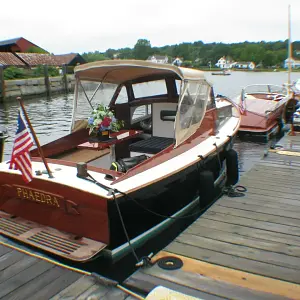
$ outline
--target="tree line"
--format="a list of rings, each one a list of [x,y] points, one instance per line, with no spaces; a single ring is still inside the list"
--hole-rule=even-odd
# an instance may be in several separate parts
[[[288,40],[282,41],[267,42],[263,41],[257,42],[246,42],[228,44],[222,43],[205,43],[201,41],[197,41],[192,43],[183,43],[172,45],[168,45],[161,47],[152,47],[150,41],[146,39],[139,39],[136,43],[133,48],[108,49],[104,52],[95,51],[83,53],[82,56],[87,62],[116,58],[121,59],[138,59],[145,60],[150,56],[155,55],[168,56],[170,62],[178,56],[183,62],[183,66],[201,67],[210,65],[214,66],[221,57],[225,56],[227,60],[243,62],[253,61],[256,65],[263,67],[282,67],[288,53]],[[296,41],[292,43],[293,55],[294,59],[300,59],[300,41]]]

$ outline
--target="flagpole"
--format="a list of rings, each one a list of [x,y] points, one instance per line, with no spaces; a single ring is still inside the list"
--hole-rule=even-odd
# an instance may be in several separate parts
[[[43,161],[49,176],[49,178],[54,178],[54,177],[51,172],[47,162],[44,155],[37,137],[34,130],[32,126],[29,118],[25,109],[23,101],[21,97],[17,97],[17,101],[18,100],[20,104],[25,117],[27,123],[29,127],[33,137],[38,150],[39,154]]]
[[[292,50],[291,33],[291,7],[289,4],[288,9],[288,90],[290,93],[291,82],[291,78],[292,64],[291,59],[292,61]]]

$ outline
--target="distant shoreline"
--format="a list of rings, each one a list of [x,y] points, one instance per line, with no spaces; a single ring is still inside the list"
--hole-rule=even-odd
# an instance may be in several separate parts
[[[246,69],[229,69],[230,71],[235,72],[288,72],[288,70],[286,69],[269,69],[263,68],[265,69],[256,69],[252,70]],[[200,68],[202,67],[198,68],[203,71],[208,72],[223,71],[223,69],[217,68],[210,68],[212,69],[204,68]],[[292,73],[300,73],[300,69],[295,69],[297,70],[292,70]]]

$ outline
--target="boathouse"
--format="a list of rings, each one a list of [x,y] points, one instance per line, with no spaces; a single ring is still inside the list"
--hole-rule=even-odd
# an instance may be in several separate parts
[[[18,38],[9,39],[9,40],[0,41],[0,52],[13,52],[11,53],[18,52],[30,52],[30,50],[35,49],[37,53],[38,52],[47,52],[47,51],[33,43],[22,37],[18,37]]]

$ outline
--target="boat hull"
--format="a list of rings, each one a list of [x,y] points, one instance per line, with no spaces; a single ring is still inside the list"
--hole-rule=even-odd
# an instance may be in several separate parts
[[[132,238],[144,232],[163,221],[183,208],[188,205],[201,194],[200,172],[207,170],[212,171],[216,184],[214,192],[215,197],[219,195],[223,188],[226,180],[226,173],[223,181],[218,181],[225,164],[225,150],[230,148],[232,142],[228,142],[219,148],[219,154],[214,153],[210,156],[206,158],[204,163],[196,163],[179,172],[129,194],[128,197],[124,196],[117,199],[120,210],[130,237]],[[111,242],[109,248],[112,249],[127,241],[122,226],[115,201],[108,202],[108,211],[109,217]],[[214,199],[206,199],[199,197],[198,211],[209,205]]]
[[[282,126],[283,119],[282,118],[284,110],[284,105],[283,105],[277,109],[273,112],[266,116],[255,113],[250,111],[246,111],[242,116],[238,135],[241,137],[247,136],[256,137],[266,138],[267,139],[275,135],[280,133]]]
[[[225,163],[225,152],[232,147],[232,140],[228,140],[225,144],[219,147],[218,151],[211,154],[202,161],[189,166],[179,172],[157,181],[128,194],[128,196],[122,196],[116,195],[116,199],[104,199],[95,195],[75,189],[58,187],[57,183],[46,182],[42,180],[35,180],[27,186],[22,185],[21,177],[8,173],[1,177],[0,190],[0,199],[1,211],[39,224],[45,227],[54,228],[62,232],[70,233],[77,241],[89,239],[103,244],[101,250],[106,246],[106,255],[108,252],[113,261],[120,258],[127,253],[130,249],[118,211],[116,201],[118,205],[130,240],[136,239],[139,246],[170,226],[177,220],[171,220],[166,217],[180,213],[180,217],[191,213],[193,218],[199,215],[200,211],[209,206],[221,192],[226,182]],[[212,172],[215,183],[215,188],[213,192],[213,197],[199,197],[200,189],[204,189],[200,182],[200,172],[207,170]],[[7,224],[2,228],[0,223],[0,229],[2,233],[16,239],[30,244],[26,239],[22,239],[18,234],[7,234]],[[57,255],[64,256],[63,254],[44,247],[43,250],[49,251]],[[57,244],[56,238],[48,243]],[[122,248],[121,254],[116,249]],[[59,194],[52,191],[59,190]],[[80,261],[80,256],[75,258]],[[95,255],[99,254],[95,250]],[[34,246],[40,246],[31,243]],[[13,218],[9,221],[13,222]]]

